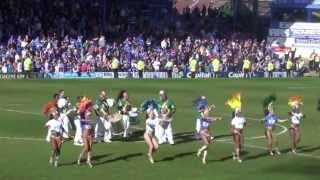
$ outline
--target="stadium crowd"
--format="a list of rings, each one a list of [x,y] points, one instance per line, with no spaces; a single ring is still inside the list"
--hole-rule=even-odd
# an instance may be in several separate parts
[[[254,72],[294,70],[304,71],[306,66],[300,57],[296,58],[294,49],[287,52],[283,59],[273,55],[270,45],[264,40],[258,40],[252,36],[235,32],[229,18],[224,16],[219,9],[196,9],[192,11],[186,9],[182,15],[174,10],[170,13],[165,11],[160,13],[168,17],[154,23],[145,20],[146,16],[142,13],[138,13],[127,7],[114,7],[106,25],[100,17],[99,1],[92,3],[88,1],[54,1],[53,5],[46,5],[45,1],[34,0],[30,3],[15,3],[11,0],[3,0],[0,6],[0,39],[6,41],[0,45],[0,73],[9,73],[39,72],[43,73],[58,72],[96,72],[119,71],[167,71],[171,73],[186,72],[236,72],[249,71]],[[315,53],[310,56],[312,64],[310,66],[311,70],[315,69],[319,70],[319,56]]]

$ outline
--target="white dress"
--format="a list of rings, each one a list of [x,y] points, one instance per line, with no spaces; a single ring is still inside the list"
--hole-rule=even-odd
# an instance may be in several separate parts
[[[62,121],[54,119],[49,120],[46,124],[47,128],[48,126],[48,131],[46,139],[47,142],[50,142],[51,135],[53,131],[57,133],[62,134],[63,132],[63,126]]]
[[[235,127],[237,129],[243,129],[246,122],[246,121],[244,117],[238,117],[236,116],[232,119],[231,124],[231,125]]]
[[[301,112],[297,113],[293,113],[292,111],[291,122],[292,124],[299,125],[301,120],[302,120],[303,116],[303,114]]]
[[[155,129],[157,125],[159,122],[157,118],[153,119],[148,118],[146,121],[146,133],[148,133],[150,135],[154,136],[155,134]]]

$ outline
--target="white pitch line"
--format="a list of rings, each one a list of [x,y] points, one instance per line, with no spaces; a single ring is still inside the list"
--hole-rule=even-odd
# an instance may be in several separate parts
[[[304,153],[299,153],[293,154],[292,152],[292,156],[293,155],[299,156],[312,158],[319,159],[320,159],[320,156],[313,155]],[[264,150],[268,150],[268,148],[261,146],[254,145],[245,143],[244,146],[245,147],[256,149]],[[218,142],[226,144],[233,144],[232,142],[226,141],[218,141]]]
[[[42,115],[40,113],[36,113],[32,112],[24,111],[12,109],[0,108],[0,110],[6,111],[9,112],[14,112],[16,113],[27,114],[40,116]]]
[[[24,137],[26,138],[22,137],[0,137],[0,139],[11,140],[26,141],[45,141],[45,139],[43,138],[38,138]]]

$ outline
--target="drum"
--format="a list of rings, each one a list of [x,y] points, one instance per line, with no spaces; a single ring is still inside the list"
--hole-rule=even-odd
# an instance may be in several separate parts
[[[112,134],[115,135],[119,135],[123,134],[124,128],[123,129],[122,115],[117,113],[109,116],[108,115],[108,119],[111,121],[112,125]]]
[[[129,120],[131,125],[135,125],[139,124],[138,111],[138,109],[134,107],[129,112],[128,116],[129,114]]]
[[[129,117],[130,125],[135,125],[139,124],[139,122],[138,113],[136,112],[129,112]]]

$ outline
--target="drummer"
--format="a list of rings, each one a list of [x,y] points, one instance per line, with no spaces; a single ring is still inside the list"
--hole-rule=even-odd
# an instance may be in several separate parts
[[[111,111],[112,104],[108,104],[107,99],[107,92],[105,91],[101,91],[101,92],[98,99],[97,99],[95,104],[94,106],[94,110],[97,118],[96,122],[95,131],[95,139],[99,142],[101,142],[100,138],[103,137],[103,141],[110,144],[112,136],[112,132],[111,130],[112,126],[110,121],[108,117],[110,115]]]
[[[159,121],[160,121],[156,131],[156,135],[160,145],[167,142],[172,145],[174,144],[172,126],[171,126],[174,113],[176,112],[176,106],[174,102],[170,99],[168,97],[165,91],[163,90],[162,89],[159,93],[160,97],[160,112]]]
[[[121,90],[117,98],[117,104],[119,112],[122,116],[123,128],[124,129],[123,136],[124,139],[127,139],[129,135],[130,121],[129,113],[131,110],[131,105],[129,101],[129,96],[127,90]]]

